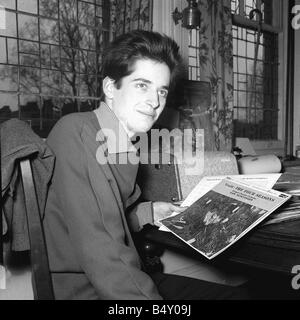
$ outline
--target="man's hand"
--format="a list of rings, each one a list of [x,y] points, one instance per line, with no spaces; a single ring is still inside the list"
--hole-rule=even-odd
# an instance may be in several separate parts
[[[153,212],[154,224],[157,226],[161,226],[161,224],[157,221],[164,218],[166,218],[172,214],[173,212],[180,213],[187,209],[185,208],[187,207],[180,207],[171,203],[165,202],[154,202],[152,203],[153,207]]]

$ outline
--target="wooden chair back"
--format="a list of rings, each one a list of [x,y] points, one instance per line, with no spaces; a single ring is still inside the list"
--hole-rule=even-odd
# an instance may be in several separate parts
[[[23,188],[29,237],[30,247],[30,254],[32,270],[32,280],[34,296],[34,300],[54,300],[54,296],[50,272],[43,229],[36,191],[31,166],[30,159],[27,158],[20,161],[20,169]]]

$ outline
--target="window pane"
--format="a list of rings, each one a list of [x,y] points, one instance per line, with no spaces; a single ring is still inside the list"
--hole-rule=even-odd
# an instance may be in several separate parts
[[[247,57],[250,58],[254,59],[255,55],[255,44],[251,42],[245,42],[245,43],[247,47]]]
[[[37,68],[27,67],[23,67],[23,66],[19,68],[20,72],[20,91],[24,93],[39,93],[40,81],[40,76],[39,69]]]
[[[95,42],[96,44],[95,37],[94,29],[85,27],[80,26],[79,28],[80,36],[79,47],[82,49],[86,49],[95,50]]]
[[[16,19],[16,15],[15,13],[6,11],[6,29],[0,29],[0,35],[11,37],[15,37],[17,36]]]
[[[77,2],[79,1],[73,0],[62,0],[64,1],[59,1],[59,11],[62,23],[63,22],[77,22]]]
[[[11,118],[18,118],[19,114],[18,101],[18,96],[14,94],[6,93],[0,93],[0,123],[7,120]]]
[[[0,75],[1,73],[0,80],[0,90],[7,91],[17,91],[18,89],[18,68],[14,66],[5,65],[1,65],[0,68]]]
[[[18,57],[17,44],[17,40],[15,39],[7,39],[8,47],[8,63],[11,64],[18,64]]]
[[[15,10],[16,9],[15,6],[15,0],[0,0],[0,5],[6,8]]]
[[[248,61],[244,58],[238,58],[237,61],[238,66],[239,70],[239,73],[246,73],[246,66],[247,68],[246,61]]]
[[[59,43],[59,34],[58,21],[54,20],[47,19],[41,18],[40,21],[40,38],[41,42],[50,43],[52,44]]]
[[[21,95],[20,98],[20,107],[21,119],[25,119],[38,118],[40,117],[39,98],[39,97],[32,95]]]
[[[62,48],[58,46],[51,45],[50,48],[50,67],[51,69],[60,70],[61,68],[61,54]]]
[[[39,54],[39,46],[37,42],[28,41],[24,40],[20,40],[19,43],[19,51],[23,53],[32,54]]]
[[[61,81],[61,72],[57,71],[49,70],[42,70],[41,76],[42,90],[43,95],[47,95],[52,96],[54,97],[62,94]]]
[[[89,3],[79,2],[78,15],[78,21],[79,23],[91,26],[94,26],[95,24],[95,6]]]
[[[237,38],[233,38],[234,43],[233,46],[237,49],[234,52],[234,88],[236,91],[234,102],[234,107],[236,110],[234,114],[236,121],[234,123],[235,136],[242,136],[254,139],[277,139],[277,120],[278,116],[277,97],[277,68],[273,66],[278,66],[277,43],[277,39],[275,35],[271,36],[265,35],[261,36],[256,58],[256,46],[255,39],[257,39],[254,31],[250,31],[243,28],[239,28],[239,33]],[[273,134],[263,135],[267,126],[271,126],[270,131]],[[264,112],[266,108],[270,108],[268,112]],[[247,126],[239,125],[246,122]]]
[[[41,66],[44,68],[50,68],[50,45],[44,44],[43,43],[40,47],[41,53]]]
[[[6,63],[7,59],[8,59],[7,54],[7,49],[6,42],[4,37],[0,37],[0,63]]]
[[[38,67],[39,67],[40,61],[39,56],[32,55],[26,54],[21,54],[20,57],[20,63],[25,66]]]
[[[37,0],[17,0],[18,10],[27,12],[37,14]]]
[[[26,39],[33,40],[38,40],[38,18],[33,16],[22,14],[18,14],[18,27],[19,37]]]
[[[58,18],[58,4],[57,0],[39,0],[39,5],[40,15],[52,18]]]
[[[237,41],[238,44],[237,45],[238,51],[237,51],[240,56],[245,56],[246,54],[246,42],[241,40]]]

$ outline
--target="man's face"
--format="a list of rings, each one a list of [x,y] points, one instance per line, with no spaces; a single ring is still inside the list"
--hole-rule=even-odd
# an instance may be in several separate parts
[[[122,78],[119,90],[114,83],[111,103],[111,107],[115,114],[122,123],[130,136],[140,132],[148,132],[158,118],[165,107],[170,80],[170,72],[169,68],[165,63],[161,63],[151,60],[138,60],[133,67],[134,71],[128,76]]]

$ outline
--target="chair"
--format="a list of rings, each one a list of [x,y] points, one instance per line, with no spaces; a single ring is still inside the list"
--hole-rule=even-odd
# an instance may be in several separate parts
[[[50,273],[48,259],[42,225],[40,212],[37,199],[33,176],[32,173],[30,159],[21,159],[19,163],[24,194],[24,200],[25,204],[29,238],[30,246],[30,254],[32,270],[32,280],[35,300],[54,300],[54,296]]]
[[[23,292],[23,287],[19,280],[21,271],[23,283],[32,287],[31,295],[36,300],[53,300],[54,296],[43,229],[42,222],[48,187],[52,176],[55,158],[52,152],[41,138],[35,134],[29,125],[23,121],[16,119],[11,119],[2,123],[0,127],[1,147],[1,176],[2,210],[3,214],[5,245],[5,262],[8,272],[8,279],[9,285],[5,291],[4,299],[18,299],[17,295],[30,295]],[[22,269],[17,272],[20,257],[26,260],[30,253],[30,264],[25,263],[26,270]],[[27,267],[31,268],[31,285],[24,273],[30,273]]]

